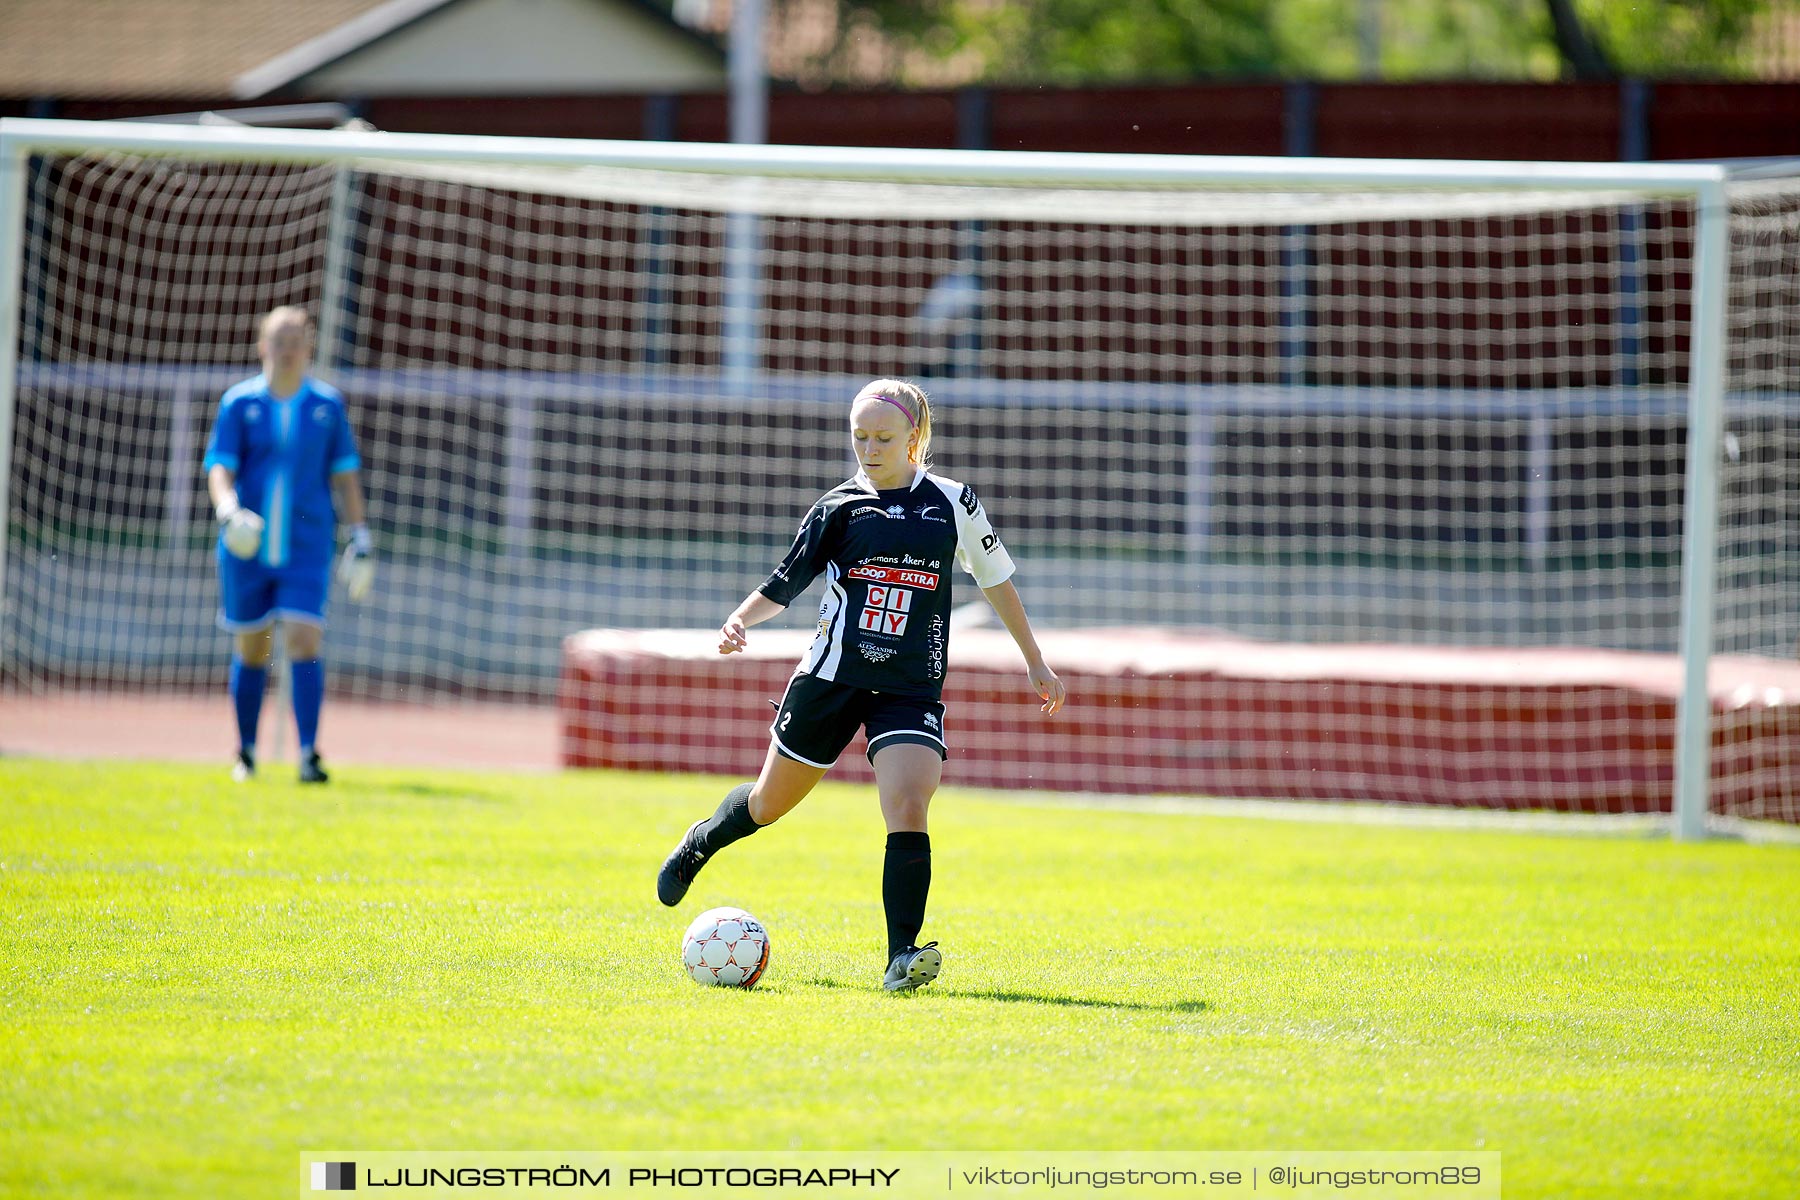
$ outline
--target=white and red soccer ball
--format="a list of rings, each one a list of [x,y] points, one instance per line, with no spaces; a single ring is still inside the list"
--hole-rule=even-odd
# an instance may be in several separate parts
[[[683,937],[682,962],[690,977],[701,985],[751,988],[760,979],[769,961],[769,939],[761,922],[743,910],[733,907],[719,907],[702,912],[688,927]]]

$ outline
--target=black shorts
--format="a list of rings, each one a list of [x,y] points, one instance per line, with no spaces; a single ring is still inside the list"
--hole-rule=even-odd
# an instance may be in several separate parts
[[[942,759],[947,758],[943,704],[937,700],[871,691],[821,679],[808,673],[793,675],[770,730],[779,754],[815,767],[830,768],[853,739],[859,726],[866,729],[870,761],[876,752],[894,744],[920,744],[934,749]]]

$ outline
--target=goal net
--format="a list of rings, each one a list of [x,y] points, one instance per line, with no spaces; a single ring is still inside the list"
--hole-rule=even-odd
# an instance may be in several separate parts
[[[135,149],[40,148],[20,160],[24,206],[10,288],[17,310],[0,670],[9,689],[200,689],[222,683],[226,666],[201,455],[221,391],[255,371],[255,321],[275,304],[305,304],[321,325],[316,373],[349,397],[383,572],[374,603],[332,602],[327,643],[334,691],[377,699],[554,696],[560,639],[581,628],[711,627],[777,560],[810,501],[851,472],[845,400],[873,376],[912,377],[934,395],[939,471],[975,485],[1016,559],[1027,604],[1041,629],[1160,626],[1277,642],[1679,653],[1695,328],[1695,193],[1630,173],[1493,169],[1462,184],[1425,164],[1281,179],[1110,170],[1105,157],[793,153],[760,170],[681,147],[583,156],[579,146],[474,139],[166,131],[162,143]],[[1800,627],[1800,559],[1795,542],[1800,303],[1800,181],[1774,174],[1732,183],[1712,628],[1699,652],[1791,661]],[[782,619],[798,629],[814,619],[804,600]]]

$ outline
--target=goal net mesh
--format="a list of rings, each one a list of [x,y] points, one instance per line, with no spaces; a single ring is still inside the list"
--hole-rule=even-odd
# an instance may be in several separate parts
[[[106,154],[30,160],[0,671],[13,688],[168,689],[218,685],[227,670],[201,456],[221,391],[255,371],[255,322],[275,304],[305,304],[320,320],[317,372],[348,395],[383,573],[372,603],[333,598],[327,644],[335,691],[374,698],[554,695],[560,638],[581,627],[712,627],[778,558],[811,500],[851,472],[845,402],[873,376],[917,379],[934,395],[937,470],[975,485],[1022,568],[1018,583],[1040,628],[1160,625],[1287,642],[1676,651],[1694,246],[1691,202],[1628,192],[1072,187],[931,180],[741,178],[687,171],[378,162],[302,165]],[[1800,630],[1800,561],[1795,541],[1800,299],[1800,184],[1775,180],[1735,188],[1715,652],[1788,659]],[[781,619],[811,624],[804,600]]]

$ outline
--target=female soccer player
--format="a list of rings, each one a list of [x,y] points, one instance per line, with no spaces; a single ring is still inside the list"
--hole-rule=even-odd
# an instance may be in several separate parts
[[[239,748],[233,777],[241,781],[254,777],[256,737],[276,619],[284,623],[300,752],[299,780],[323,784],[328,778],[314,743],[325,689],[321,642],[338,518],[350,527],[340,572],[352,600],[361,600],[372,583],[374,567],[358,473],[360,464],[340,393],[307,374],[316,335],[311,316],[302,308],[282,305],[263,316],[257,344],[263,372],[232,387],[223,396],[203,464],[220,525],[217,559],[222,591],[221,626],[234,636],[229,687],[237,717]]]
[[[725,847],[783,816],[801,802],[863,727],[888,834],[882,881],[889,950],[883,986],[891,992],[919,988],[937,978],[943,959],[934,942],[918,946],[931,876],[927,811],[948,752],[941,690],[947,661],[952,559],[972,574],[1021,650],[1044,715],[1055,714],[1065,700],[1065,686],[1044,661],[1011,578],[1015,567],[971,488],[930,473],[931,410],[925,392],[910,383],[882,378],[862,387],[850,407],[851,437],[861,470],[814,503],[781,565],[737,606],[720,628],[720,654],[744,650],[749,628],[782,612],[822,573],[828,581],[816,638],[792,677],[771,729],[771,744],[758,780],[732,788],[713,816],[692,825],[661,867],[656,885],[663,905],[678,905],[704,863]]]

